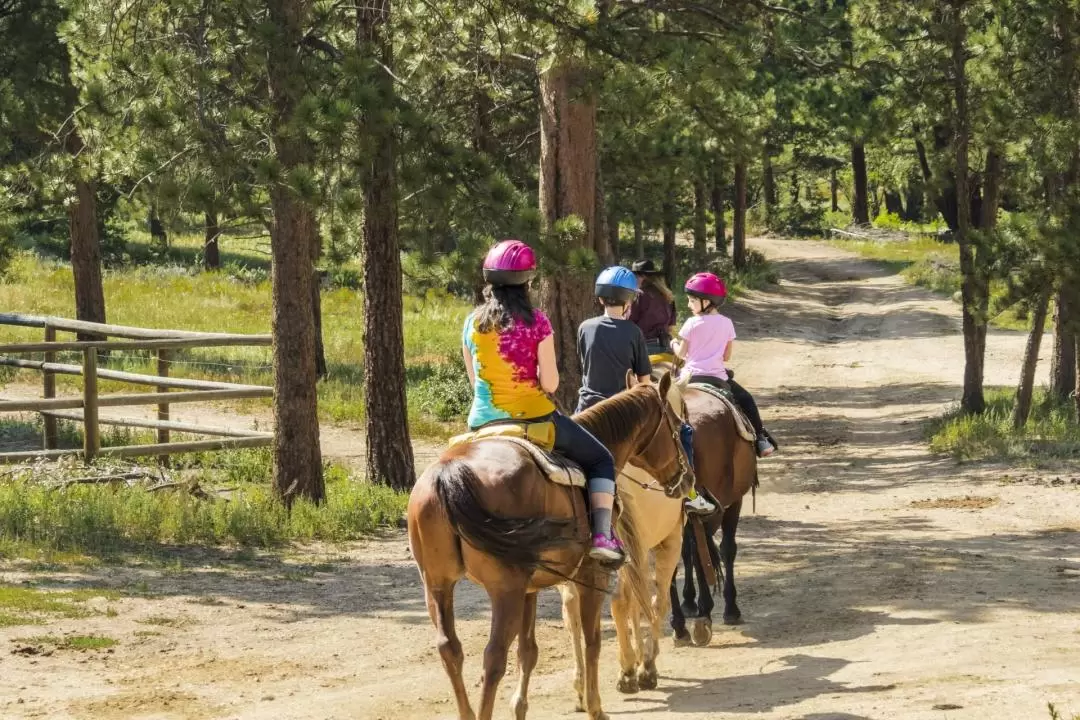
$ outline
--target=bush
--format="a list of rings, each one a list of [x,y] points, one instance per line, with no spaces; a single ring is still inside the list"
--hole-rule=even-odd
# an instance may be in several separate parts
[[[891,213],[883,212],[873,219],[872,224],[875,228],[890,230],[901,230],[904,226],[904,222],[897,213]]]
[[[784,205],[775,209],[769,230],[791,235],[802,236],[808,236],[821,235],[825,230],[825,210],[819,206],[807,207],[800,203],[789,205]]]
[[[982,415],[965,415],[957,408],[931,423],[929,430],[930,446],[934,452],[950,453],[960,460],[1024,458],[1080,458],[1080,428],[1075,419],[1075,412],[1071,403],[1058,403],[1041,390],[1036,393],[1028,422],[1020,431],[1013,428],[1011,419],[1015,398],[1015,391],[993,390],[987,393],[987,409]]]
[[[419,382],[414,391],[414,395],[426,412],[441,421],[464,420],[468,413],[472,402],[472,389],[469,383],[463,359],[456,355],[450,362],[430,365],[423,369],[426,376]]]

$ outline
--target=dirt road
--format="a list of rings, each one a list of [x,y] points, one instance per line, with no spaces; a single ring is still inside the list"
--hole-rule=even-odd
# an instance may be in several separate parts
[[[920,421],[958,399],[963,357],[957,307],[843,252],[820,244],[760,239],[752,243],[778,262],[784,281],[773,291],[753,294],[731,309],[740,333],[733,362],[744,385],[755,391],[784,452],[763,464],[757,514],[743,516],[737,572],[744,626],[719,630],[707,649],[662,647],[660,689],[625,698],[613,689],[617,668],[610,622],[601,667],[605,709],[615,718],[800,718],[807,720],[1047,718],[1046,702],[1080,710],[1080,470],[965,466],[927,453]],[[167,566],[108,568],[50,578],[133,589],[135,596],[107,602],[116,615],[56,622],[49,632],[95,633],[119,640],[113,653],[58,651],[49,657],[0,654],[0,716],[97,719],[160,718],[191,720],[238,718],[413,720],[456,717],[403,536],[291,558],[238,562],[228,553],[207,552]],[[570,654],[553,592],[541,598],[539,640],[542,652],[531,695],[531,718],[572,718]],[[477,679],[487,631],[487,598],[467,582],[458,591],[458,628],[467,653],[467,677]],[[995,331],[988,340],[987,383],[1011,386],[1018,371],[1024,337]],[[508,717],[514,670],[508,672],[498,717]],[[33,628],[0,629],[0,648],[29,633]],[[7,571],[7,581],[30,577]]]

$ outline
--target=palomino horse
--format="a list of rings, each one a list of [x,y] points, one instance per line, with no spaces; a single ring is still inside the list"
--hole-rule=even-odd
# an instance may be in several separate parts
[[[620,675],[617,686],[621,692],[634,693],[641,689],[655,689],[658,679],[656,660],[662,634],[661,625],[669,610],[669,588],[679,561],[683,523],[683,499],[689,484],[676,488],[662,484],[636,463],[630,462],[622,470],[617,484],[622,518],[636,529],[637,542],[633,548],[627,547],[628,563],[620,572],[620,581],[612,599],[611,608],[619,645]],[[577,613],[579,589],[573,584],[561,586],[564,601],[563,616],[571,637],[576,663],[575,688],[578,694],[579,710],[584,708],[582,680],[584,671]],[[656,590],[643,597],[631,575],[640,571],[649,572],[649,552],[655,557],[647,591]],[[682,419],[686,416],[681,390],[675,383],[667,394],[670,405]],[[643,635],[640,628],[642,613],[647,619],[647,632]],[[628,372],[627,385],[633,387],[634,375]]]
[[[518,720],[526,718],[529,679],[539,656],[534,632],[538,590],[570,580],[579,583],[581,624],[586,643],[585,704],[591,720],[603,720],[597,677],[601,635],[600,616],[608,575],[585,555],[590,535],[583,491],[551,483],[525,449],[508,442],[490,440],[458,445],[448,450],[422,474],[411,494],[407,513],[410,546],[424,584],[427,606],[438,636],[438,649],[455,694],[460,720],[475,720],[462,675],[463,650],[455,630],[453,596],[456,583],[465,575],[486,589],[492,604],[491,628],[485,653],[479,720],[492,719],[497,688],[504,675],[510,643],[517,637],[520,681],[512,703]],[[657,478],[690,474],[678,436],[679,423],[666,398],[673,383],[668,375],[656,386],[638,386],[603,402],[576,418],[613,452],[617,469],[632,461]],[[635,528],[620,520],[619,530],[626,545],[636,547]],[[627,569],[633,583],[643,593],[643,575]]]
[[[694,463],[699,485],[708,489],[723,510],[703,521],[712,564],[723,564],[723,596],[725,604],[723,619],[727,626],[741,623],[741,611],[737,605],[734,566],[737,551],[736,536],[744,496],[757,485],[757,457],[753,443],[744,439],[739,433],[735,418],[727,405],[709,393],[689,387],[683,391],[688,411],[688,420],[694,429]],[[713,600],[709,592],[692,528],[689,523],[684,531],[683,556],[686,577],[682,603],[679,602],[676,583],[671,585],[672,623],[676,645],[688,644],[706,645],[711,641]],[[723,536],[718,555],[712,538],[718,529]],[[694,618],[693,633],[687,633],[686,616]],[[699,580],[697,589],[694,582],[695,570]]]

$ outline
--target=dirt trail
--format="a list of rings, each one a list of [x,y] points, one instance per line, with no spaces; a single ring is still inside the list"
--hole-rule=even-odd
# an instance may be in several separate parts
[[[731,309],[740,334],[733,363],[743,384],[755,391],[784,452],[763,465],[757,515],[744,516],[737,573],[745,626],[720,630],[708,649],[675,649],[663,642],[660,689],[625,698],[614,690],[617,665],[609,621],[601,669],[605,709],[615,718],[800,718],[807,720],[1045,718],[1047,700],[1080,713],[1080,488],[1079,470],[1046,472],[986,465],[970,467],[927,454],[919,423],[958,398],[963,356],[956,307],[840,250],[815,243],[760,239],[751,242],[779,264],[784,281],[773,291],[753,294]],[[112,601],[118,615],[55,623],[58,629],[105,634],[121,641],[113,654],[57,653],[47,658],[0,654],[0,716],[66,718],[416,719],[456,718],[405,541],[397,535],[316,558],[273,559],[227,567],[229,555],[207,552],[186,562],[184,571],[147,568],[104,569],[57,579],[140,588],[150,596]],[[531,718],[572,718],[571,662],[554,592],[541,597],[539,639],[542,652],[531,695]],[[467,652],[467,677],[478,679],[487,630],[487,602],[481,591],[465,582],[458,592],[458,628]],[[1013,384],[1025,338],[996,331],[989,338],[987,384]],[[505,679],[498,717],[508,717],[514,670]],[[30,628],[0,629],[0,642],[29,633]]]

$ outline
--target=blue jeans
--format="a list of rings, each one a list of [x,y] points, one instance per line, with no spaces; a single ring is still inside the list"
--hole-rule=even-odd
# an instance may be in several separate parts
[[[694,431],[691,425],[684,422],[680,428],[680,440],[692,470],[694,467],[694,458],[693,441]]]

